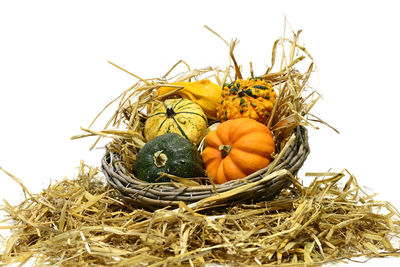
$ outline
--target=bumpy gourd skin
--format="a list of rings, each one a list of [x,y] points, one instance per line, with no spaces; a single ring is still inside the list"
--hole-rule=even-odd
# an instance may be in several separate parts
[[[239,79],[229,84],[225,84],[222,91],[222,99],[217,106],[217,116],[220,121],[225,121],[230,119],[243,118],[251,118],[265,124],[269,118],[276,101],[276,94],[271,84],[267,83],[261,78],[255,77],[257,78],[249,78],[246,80]]]
[[[156,181],[159,176],[158,173],[163,172],[184,178],[197,177],[203,177],[205,174],[201,157],[195,145],[177,134],[173,133],[169,133],[157,137],[148,142],[139,152],[137,156],[134,168],[136,177],[147,182],[166,182],[170,180],[167,178],[162,178]],[[158,155],[161,159],[156,159]],[[163,154],[166,156],[159,156]],[[154,162],[158,160],[160,162]]]
[[[249,118],[241,118],[239,119],[229,120],[220,124],[215,131],[208,133],[205,140],[206,146],[202,153],[202,158],[208,174],[210,175],[215,183],[220,184],[224,183],[228,181],[243,178],[262,168],[267,167],[272,159],[272,155],[275,151],[275,146],[272,134],[265,125]]]
[[[168,99],[156,106],[153,111],[149,114],[145,124],[144,135],[147,141],[149,141],[158,136],[168,133],[176,133],[186,138],[195,144],[198,144],[206,134],[208,120],[201,107],[192,101],[182,98],[177,99]]]

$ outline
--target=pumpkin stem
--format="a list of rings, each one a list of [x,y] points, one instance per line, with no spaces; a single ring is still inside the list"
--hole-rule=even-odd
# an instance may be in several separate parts
[[[228,155],[232,147],[229,145],[221,145],[217,148],[219,149],[221,153],[221,157],[224,158]]]
[[[166,113],[168,118],[174,117],[176,115],[175,111],[174,111],[172,106],[170,105],[169,104],[166,108]]]
[[[162,150],[154,153],[153,157],[154,163],[158,168],[164,167],[168,159],[168,157],[164,154]]]

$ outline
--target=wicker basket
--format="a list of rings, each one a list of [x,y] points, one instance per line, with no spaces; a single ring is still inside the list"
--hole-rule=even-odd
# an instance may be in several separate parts
[[[102,161],[102,169],[104,174],[110,185],[120,192],[123,199],[137,206],[152,210],[168,206],[175,207],[182,201],[187,204],[194,203],[211,196],[232,190],[251,183],[255,185],[250,187],[244,191],[237,194],[232,195],[227,198],[222,198],[213,202],[213,205],[229,201],[241,202],[252,201],[271,200],[285,188],[291,184],[291,179],[289,173],[283,173],[265,181],[260,183],[260,180],[264,178],[266,174],[270,174],[280,170],[286,170],[293,175],[295,175],[303,164],[309,153],[308,137],[306,128],[302,126],[297,126],[294,130],[292,136],[292,141],[276,156],[274,161],[269,166],[242,179],[230,181],[226,183],[218,185],[207,185],[188,187],[177,187],[172,185],[160,184],[149,184],[138,179],[134,175],[128,171],[120,157],[117,153],[108,151],[107,149]]]

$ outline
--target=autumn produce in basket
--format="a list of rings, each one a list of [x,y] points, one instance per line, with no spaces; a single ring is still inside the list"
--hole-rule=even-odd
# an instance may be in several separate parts
[[[239,119],[229,120],[220,124],[215,131],[208,133],[205,140],[206,146],[202,153],[202,157],[208,173],[217,184],[221,184],[231,180],[243,178],[263,168],[267,167],[270,162],[275,151],[275,147],[272,135],[268,127],[254,120],[247,118],[241,118]]]
[[[186,139],[175,133],[167,133],[154,138],[145,145],[140,151],[137,156],[135,166],[135,173],[139,179],[149,182],[166,182],[170,180],[166,178],[157,179],[161,177],[160,173],[165,173],[174,175],[180,177],[199,177],[204,176],[203,164],[199,153],[195,145]]]
[[[268,83],[260,77],[250,78],[246,80],[239,79],[224,85],[222,93],[222,99],[217,106],[217,116],[219,120],[224,121],[231,119],[244,117],[251,118],[263,123],[266,123],[270,117],[273,108],[276,102],[276,93],[271,84]]]
[[[182,203],[198,206],[210,206],[216,204],[271,200],[283,190],[296,182],[294,177],[303,164],[309,154],[308,135],[305,126],[309,124],[308,113],[316,101],[312,90],[308,96],[303,97],[313,64],[312,59],[306,51],[298,46],[296,39],[292,42],[284,40],[281,44],[291,46],[292,52],[288,53],[287,66],[276,72],[272,72],[279,40],[274,43],[271,65],[266,72],[255,75],[251,68],[249,79],[243,78],[241,69],[232,53],[238,41],[233,40],[229,46],[229,54],[233,63],[224,69],[209,67],[201,69],[189,69],[185,72],[173,73],[179,64],[186,62],[180,61],[160,79],[142,79],[123,94],[118,109],[110,123],[119,128],[125,124],[128,130],[103,130],[100,134],[111,134],[115,138],[106,145],[106,152],[102,161],[102,169],[109,184],[120,192],[125,201],[150,210],[178,207]],[[169,133],[175,133],[195,145],[206,172],[186,173],[187,168],[164,168],[162,162],[166,157],[163,149],[147,153],[146,164],[141,164],[142,155],[152,140]],[[164,140],[165,151],[180,150],[179,143],[169,140]],[[298,62],[303,60],[310,63],[308,70],[301,72],[294,68]]]
[[[222,98],[221,102],[200,101],[208,110],[208,114],[214,114],[218,110],[218,117],[223,113],[223,123],[219,125],[216,131],[210,131],[205,139],[206,146],[202,154],[202,158],[207,170],[208,176],[212,178],[214,183],[221,184],[231,180],[243,178],[259,170],[268,166],[272,159],[272,155],[275,151],[275,146],[272,134],[265,124],[275,103],[276,94],[273,88],[261,78],[250,78],[246,80],[237,80],[224,87],[221,94]],[[206,134],[208,121],[202,107],[190,100],[179,98],[174,98],[165,100],[153,109],[147,117],[144,128],[144,136],[148,142],[167,133],[176,133],[195,144],[199,144]],[[135,166],[135,172],[138,178],[152,183],[156,180],[166,182],[166,178],[158,179],[158,173],[163,172],[186,178],[203,176],[204,173],[193,175],[187,172],[178,172],[179,167],[173,168],[173,164],[177,164],[177,161],[171,161],[167,168],[157,162],[161,156],[154,156],[154,163],[147,159],[147,165],[142,162],[143,154],[148,155],[149,142],[139,152]],[[199,101],[199,97],[193,97],[203,95],[210,89],[212,95],[217,91],[215,86],[208,80],[180,83],[186,89],[181,95]],[[182,142],[176,143],[174,138],[163,138],[159,143],[163,143],[165,149],[178,149]],[[162,87],[156,94],[164,95],[167,90],[163,89],[172,87]],[[219,99],[215,96],[214,100]]]
[[[158,136],[167,133],[176,133],[196,144],[200,142],[204,136],[207,130],[207,118],[201,107],[192,101],[181,98],[179,99],[168,99],[156,106],[148,116],[144,128],[144,135],[147,141],[149,141]]]
[[[172,97],[177,95],[183,98],[188,99],[194,102],[200,106],[203,110],[206,115],[211,118],[216,119],[217,115],[217,110],[216,108],[221,98],[222,87],[212,82],[208,79],[203,79],[199,81],[187,82],[178,82],[172,83],[169,85],[178,86],[178,88],[174,87],[162,87],[155,91],[157,95],[162,96],[170,93]]]

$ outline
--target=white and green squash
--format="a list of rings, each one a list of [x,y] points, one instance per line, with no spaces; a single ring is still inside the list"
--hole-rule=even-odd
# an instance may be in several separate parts
[[[148,116],[144,128],[144,136],[148,142],[158,136],[168,133],[176,133],[187,139],[196,145],[199,144],[207,132],[207,118],[201,107],[192,101],[181,98],[176,99],[168,99],[156,106]]]

